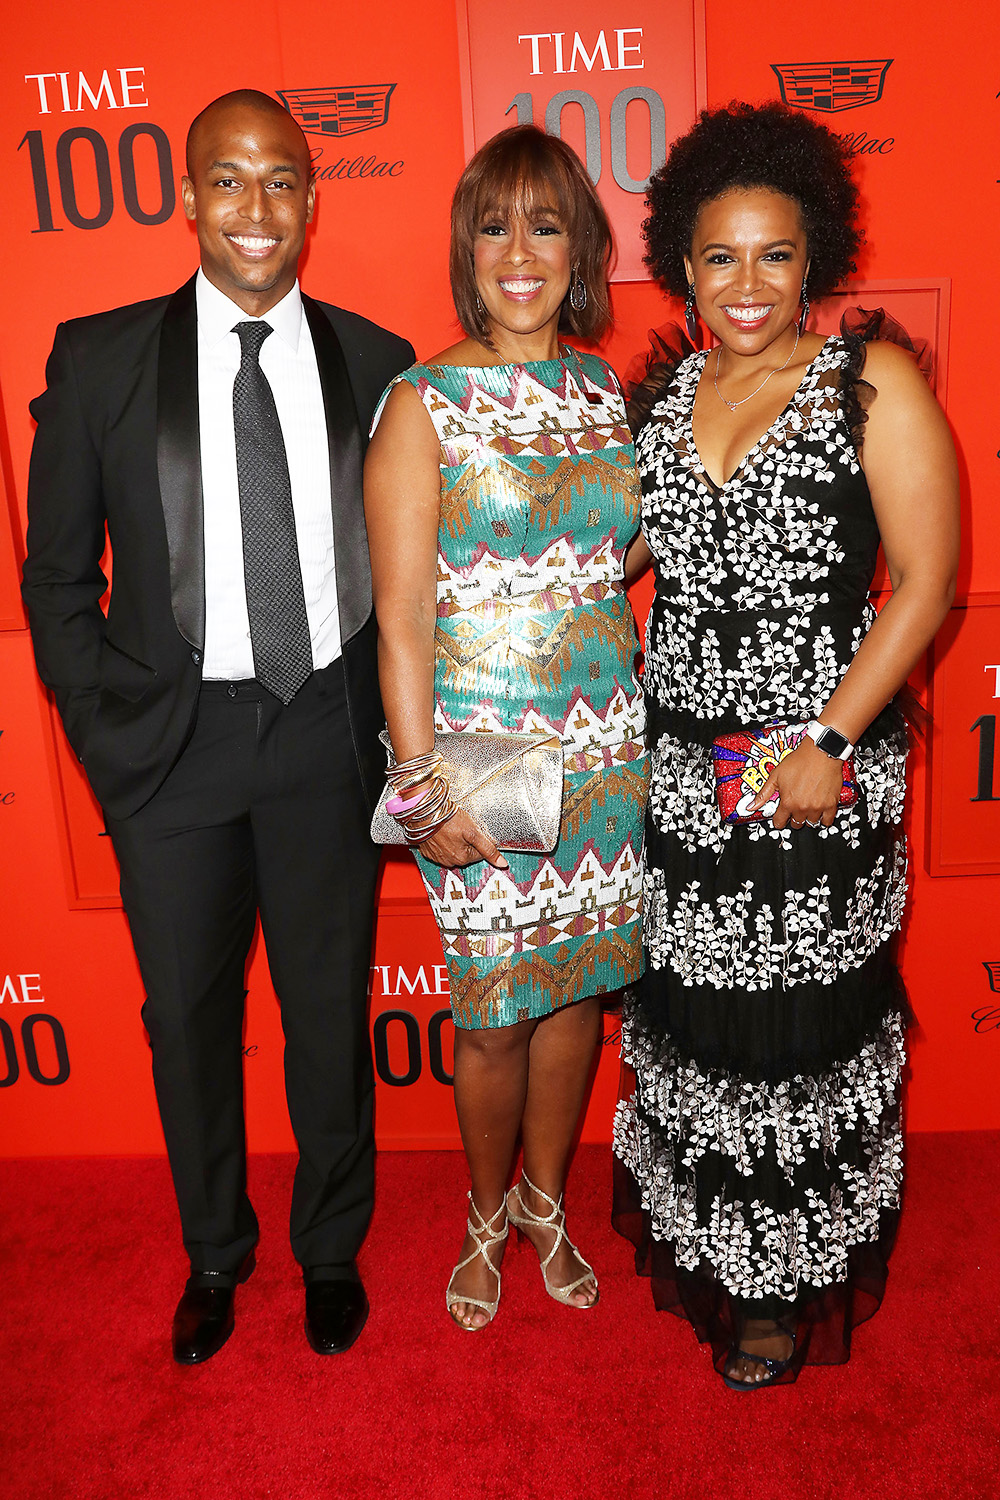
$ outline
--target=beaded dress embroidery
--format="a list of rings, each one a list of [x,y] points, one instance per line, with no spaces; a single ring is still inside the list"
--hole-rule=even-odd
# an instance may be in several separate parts
[[[768,822],[724,826],[716,804],[710,746],[716,734],[815,717],[838,685],[875,616],[868,595],[878,544],[877,527],[844,396],[864,360],[859,339],[828,338],[786,407],[724,486],[707,478],[692,437],[692,410],[705,353],[681,360],[636,440],[643,492],[642,527],[655,561],[656,597],[647,628],[645,677],[652,773],[646,829],[645,920],[649,971],[630,996],[625,1017],[623,1087],[615,1121],[616,1223],[637,1245],[637,1267],[654,1278],[657,1304],[685,1313],[721,1359],[743,1316],[774,1318],[811,1306],[811,1323],[801,1325],[796,1359],[846,1359],[851,1325],[878,1306],[903,1177],[899,1098],[905,1004],[890,948],[905,902],[907,848],[900,828],[907,742],[901,715],[890,707],[864,735],[855,753],[860,799],[828,828],[775,831]]]

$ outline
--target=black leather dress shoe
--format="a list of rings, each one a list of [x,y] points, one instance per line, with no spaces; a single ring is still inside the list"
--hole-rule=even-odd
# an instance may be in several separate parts
[[[236,1273],[198,1271],[193,1267],[175,1313],[172,1331],[173,1358],[179,1363],[189,1365],[206,1361],[224,1345],[234,1328],[234,1303],[236,1286],[248,1279],[255,1266],[255,1257],[252,1250]]]
[[[334,1354],[346,1351],[354,1344],[365,1326],[369,1312],[369,1302],[359,1279],[316,1280],[306,1284],[305,1309],[305,1330],[308,1341],[313,1350],[319,1354]]]

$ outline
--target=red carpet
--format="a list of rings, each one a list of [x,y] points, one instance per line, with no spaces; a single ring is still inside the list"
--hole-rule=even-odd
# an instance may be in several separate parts
[[[1000,1136],[996,1135],[914,1136],[906,1213],[882,1312],[857,1332],[849,1366],[804,1371],[796,1386],[743,1396],[726,1391],[685,1324],[652,1310],[648,1287],[633,1276],[629,1248],[609,1228],[610,1154],[600,1147],[581,1150],[571,1182],[571,1229],[601,1274],[601,1302],[592,1314],[566,1311],[545,1297],[533,1252],[510,1244],[499,1319],[485,1334],[470,1335],[448,1326],[442,1294],[460,1239],[465,1164],[458,1154],[385,1154],[380,1161],[378,1208],[362,1264],[374,1311],[360,1343],[344,1357],[320,1359],[308,1349],[301,1330],[302,1292],[284,1235],[292,1164],[288,1157],[255,1157],[250,1184],[263,1228],[256,1273],[238,1295],[236,1334],[203,1368],[181,1369],[169,1359],[168,1324],[184,1278],[166,1165],[156,1160],[0,1162],[0,1372],[0,1492],[2,1500],[151,1497],[155,1500],[312,1500],[316,1497],[483,1497],[487,1500],[601,1500],[605,1497],[750,1500],[980,1499],[995,1494],[1000,1474]]]

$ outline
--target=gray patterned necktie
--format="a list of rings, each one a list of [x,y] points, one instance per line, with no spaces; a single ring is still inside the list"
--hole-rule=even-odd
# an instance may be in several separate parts
[[[241,322],[232,330],[241,338],[242,362],[234,382],[233,405],[238,484],[243,540],[244,569],[253,659],[257,680],[287,705],[313,670],[311,643],[302,582],[286,450],[271,386],[259,366],[261,345],[273,331],[268,322]]]

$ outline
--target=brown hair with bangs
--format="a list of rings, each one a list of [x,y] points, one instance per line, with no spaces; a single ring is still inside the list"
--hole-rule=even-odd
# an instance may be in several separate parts
[[[567,297],[562,306],[559,328],[588,340],[599,340],[612,323],[607,274],[613,242],[610,226],[602,203],[579,157],[566,143],[531,124],[512,126],[498,133],[472,157],[459,180],[453,198],[451,216],[450,276],[454,305],[464,332],[490,347],[489,322],[477,293],[474,272],[474,244],[477,233],[492,214],[519,216],[544,207],[554,210],[569,239],[571,264],[586,286],[587,302],[582,312],[571,307]]]

